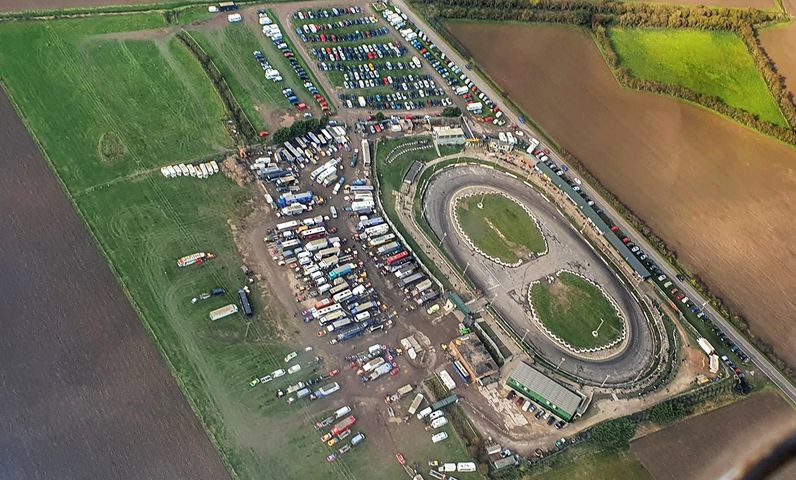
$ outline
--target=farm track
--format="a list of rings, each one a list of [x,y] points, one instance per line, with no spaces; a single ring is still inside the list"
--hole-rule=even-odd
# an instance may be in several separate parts
[[[3,207],[4,240],[0,245],[2,285],[6,300],[0,306],[0,317],[5,332],[0,343],[1,377],[4,385],[0,398],[3,414],[0,424],[5,434],[0,444],[0,462],[8,478],[224,478],[228,475],[208,437],[192,412],[113,275],[10,103],[4,95],[0,100],[0,116],[5,127],[0,137],[0,160],[6,173],[0,180],[0,203]]]

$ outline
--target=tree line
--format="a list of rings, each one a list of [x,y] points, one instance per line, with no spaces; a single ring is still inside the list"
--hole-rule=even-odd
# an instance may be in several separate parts
[[[529,3],[525,0],[421,0],[432,20],[444,18],[501,20],[568,24],[590,28],[609,65],[623,86],[653,93],[675,96],[714,110],[742,124],[790,144],[796,144],[796,106],[793,95],[786,87],[784,77],[778,73],[774,63],[762,48],[754,26],[787,20],[786,16],[779,11],[697,6],[693,7],[657,4],[611,2],[580,0],[536,0]],[[699,93],[685,87],[633,77],[621,64],[606,31],[609,26],[655,28],[691,28],[732,31],[741,37],[779,106],[788,126],[779,125],[760,119],[757,115],[727,104],[719,97]]]
[[[235,126],[237,134],[241,136],[244,142],[252,143],[258,140],[257,132],[241,108],[230,89],[226,81],[212,60],[193,38],[186,31],[181,31],[176,35],[186,46],[199,61],[208,76],[211,80],[216,90],[221,98],[227,112]]]

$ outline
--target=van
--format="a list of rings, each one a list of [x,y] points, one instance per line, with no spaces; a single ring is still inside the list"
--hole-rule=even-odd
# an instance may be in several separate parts
[[[528,400],[525,400],[524,405],[523,403],[522,410],[527,413],[531,404],[532,403]]]
[[[421,420],[427,416],[432,412],[432,408],[431,407],[427,407],[421,411],[417,414],[417,420]]]
[[[352,410],[350,406],[344,406],[335,411],[335,418],[338,419],[351,412]]]
[[[433,420],[430,425],[432,429],[436,429],[441,427],[447,424],[448,423],[447,419],[443,416]]]
[[[355,446],[362,442],[366,438],[364,434],[360,432],[361,433],[358,433],[352,438],[350,442],[352,446]]]
[[[460,462],[458,463],[457,464],[457,472],[465,473],[470,472],[475,472],[476,470],[476,464],[473,462]]]
[[[319,271],[315,271],[310,274],[312,280],[316,280],[324,276],[323,272]]]
[[[329,291],[332,287],[331,284],[327,283],[322,285],[318,288],[318,292],[321,294],[324,294]]]
[[[448,434],[445,432],[439,432],[441,433],[433,434],[431,438],[433,443],[438,443],[448,438]]]
[[[330,208],[330,212],[333,219],[339,218],[338,217],[338,215],[337,210],[335,206],[331,206]]]

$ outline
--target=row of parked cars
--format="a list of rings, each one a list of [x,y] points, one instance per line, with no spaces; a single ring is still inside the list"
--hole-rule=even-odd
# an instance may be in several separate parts
[[[421,64],[418,58],[413,56],[413,59],[405,63],[401,61],[395,62],[387,61],[381,63],[377,62],[361,63],[355,64],[339,62],[319,62],[318,66],[320,70],[325,71],[355,72],[374,71],[381,76],[387,71],[409,71],[421,68]]]
[[[378,23],[378,19],[374,16],[369,16],[365,17],[349,18],[325,24],[307,23],[296,27],[296,31],[298,35],[307,35],[347,28]]]
[[[522,396],[517,394],[516,390],[510,390],[506,398],[514,402],[522,411],[533,415],[538,420],[546,420],[549,426],[555,426],[556,429],[563,429],[567,424],[567,422],[563,420],[557,420],[553,413],[547,411],[543,408],[537,406],[536,404]]]
[[[302,33],[299,33],[301,40],[306,43],[332,43],[355,42],[386,35],[389,30],[385,27],[380,27],[380,28],[361,31],[357,30],[352,32],[337,34],[326,34],[306,35]],[[301,29],[297,28],[297,32]]]
[[[378,110],[417,110],[426,108],[450,106],[452,103],[449,98],[419,98],[419,92],[399,92],[383,95],[374,95],[360,96],[345,94],[338,95],[344,107],[349,108],[374,108]]]
[[[322,62],[357,61],[362,62],[376,59],[395,58],[399,58],[405,55],[407,51],[405,47],[397,42],[388,42],[386,43],[380,43],[364,44],[353,46],[340,46],[316,47],[311,49],[310,52],[316,59]]]
[[[357,6],[352,6],[348,7],[340,7],[316,9],[305,9],[297,11],[293,14],[293,18],[296,20],[332,18],[349,15],[359,14],[361,12],[361,8]]]

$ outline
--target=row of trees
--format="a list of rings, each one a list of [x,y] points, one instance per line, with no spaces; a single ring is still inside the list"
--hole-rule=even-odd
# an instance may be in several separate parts
[[[212,60],[189,34],[182,30],[177,36],[193,54],[197,58],[210,79],[222,100],[229,116],[236,128],[237,133],[246,143],[251,143],[256,141],[258,137],[257,133],[250,121],[241,108],[230,89],[226,81]]]
[[[327,125],[329,119],[325,116],[322,117],[299,121],[294,122],[290,127],[283,127],[276,131],[271,137],[274,143],[281,144],[297,137],[303,136],[310,132],[316,132]]]

